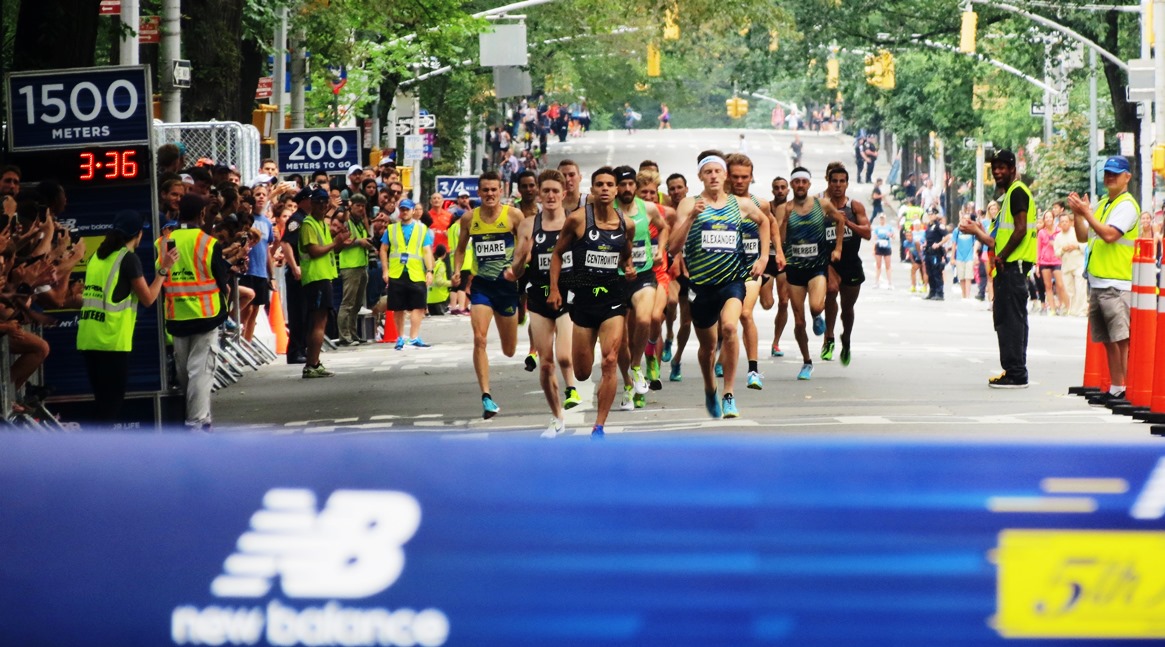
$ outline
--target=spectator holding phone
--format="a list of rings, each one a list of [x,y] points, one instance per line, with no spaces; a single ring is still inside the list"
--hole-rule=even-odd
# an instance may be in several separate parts
[[[78,322],[77,347],[82,353],[95,399],[94,420],[111,425],[118,422],[128,382],[130,355],[137,315],[137,306],[150,307],[158,297],[172,267],[178,258],[178,252],[165,235],[166,251],[159,259],[157,273],[148,285],[145,279],[142,261],[135,252],[142,240],[143,218],[138,212],[126,210],[115,215],[112,228],[87,264],[81,312]]]

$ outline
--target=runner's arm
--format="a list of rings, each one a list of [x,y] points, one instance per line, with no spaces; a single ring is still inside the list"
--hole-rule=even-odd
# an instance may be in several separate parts
[[[762,276],[767,265],[771,238],[766,212],[749,201],[745,201],[745,215],[758,226],[759,250],[758,258],[755,262],[752,274],[757,277]]]
[[[852,208],[855,218],[855,222],[849,222],[847,225],[855,234],[866,240],[870,240],[872,233],[872,226],[869,220],[864,204],[858,201],[851,201]]]
[[[659,233],[657,239],[659,241],[658,250],[661,259],[666,256],[669,246],[670,230],[670,226],[667,221],[663,216],[660,208],[653,204],[648,204],[648,214],[651,222],[657,229]]]
[[[834,255],[839,257],[844,243],[844,235],[846,224],[846,217],[830,203],[823,201],[819,203],[828,216],[834,219],[836,231]]]
[[[454,272],[451,278],[452,286],[457,287],[460,283],[460,270],[463,266],[467,244],[469,236],[472,218],[472,211],[467,211],[460,219],[460,228],[458,234],[458,242],[454,257]]]
[[[532,237],[533,219],[527,218],[522,221],[517,230],[515,249],[510,267],[507,268],[506,279],[512,281],[523,276],[530,255],[532,244]]]
[[[624,244],[623,248],[620,253],[620,263],[624,269],[624,274],[627,280],[634,280],[638,274],[634,263],[632,259],[632,242],[635,236],[635,224],[634,220],[620,216],[623,220],[625,229]]]
[[[671,229],[670,236],[668,243],[668,249],[678,250],[674,253],[679,254],[683,247],[689,232],[691,224],[691,214],[695,204],[695,199],[688,197],[682,200],[677,210],[676,223],[675,227]]]
[[[568,217],[558,237],[551,259],[549,274],[549,291],[547,297],[547,304],[555,308],[561,307],[562,298],[558,286],[563,262],[562,255],[571,250],[580,233],[580,229],[585,221],[584,210],[578,209]]]

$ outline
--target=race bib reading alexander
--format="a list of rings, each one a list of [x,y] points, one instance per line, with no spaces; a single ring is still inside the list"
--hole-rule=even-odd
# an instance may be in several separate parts
[[[588,250],[585,257],[585,267],[600,270],[613,270],[617,269],[619,260],[619,252],[604,252]]]
[[[474,241],[474,252],[478,261],[504,257],[506,252],[506,246],[504,238],[496,240],[480,240]]]
[[[796,244],[791,246],[791,255],[795,257],[804,258],[810,258],[818,256],[818,245],[814,243],[810,244]]]
[[[701,244],[704,251],[715,253],[733,253],[737,251],[738,241],[738,231],[724,230],[719,231],[711,230],[705,230],[701,232]]]

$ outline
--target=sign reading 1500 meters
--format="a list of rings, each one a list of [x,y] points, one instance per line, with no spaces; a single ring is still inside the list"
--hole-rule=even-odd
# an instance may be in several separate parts
[[[360,163],[360,153],[358,129],[325,129],[287,130],[278,132],[276,136],[277,161],[282,172],[289,173],[309,173],[321,170],[329,174],[345,174],[349,168]]]
[[[122,145],[150,143],[150,105],[151,97],[144,67],[72,69],[48,72],[44,71],[10,74],[7,80],[9,150],[14,151],[55,149],[81,147],[115,142]]]

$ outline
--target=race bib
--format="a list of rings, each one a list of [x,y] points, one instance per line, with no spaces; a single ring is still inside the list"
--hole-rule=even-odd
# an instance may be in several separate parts
[[[754,256],[759,255],[759,239],[753,238],[747,238],[743,240],[743,247],[745,254]]]
[[[701,233],[701,244],[704,251],[714,253],[736,253],[738,246],[738,232],[733,230],[703,230]]]
[[[647,256],[647,249],[645,244],[635,244],[632,249],[632,262],[637,265],[642,265],[646,263],[648,259]]]
[[[881,249],[888,249],[891,247],[891,243],[889,240],[879,239],[876,243],[877,247]]]
[[[504,258],[506,253],[506,246],[504,238],[496,240],[478,240],[474,241],[474,251],[476,258],[480,261],[500,258]]]
[[[585,256],[584,263],[586,268],[601,270],[616,270],[618,267],[620,253],[616,252],[604,252],[588,250]]]
[[[537,266],[540,271],[548,271],[550,267],[551,263],[552,253],[538,255]]]
[[[826,240],[830,242],[836,241],[836,228],[830,226],[826,231]],[[847,227],[845,230],[844,239],[849,240],[852,236],[852,231]]]
[[[573,251],[566,251],[562,256],[562,271],[566,272],[573,268],[574,264],[573,257]]]
[[[818,245],[814,243],[809,244],[796,244],[791,246],[791,255],[795,257],[804,258],[810,258],[818,256]]]

